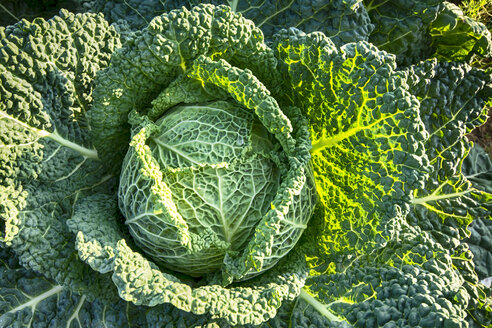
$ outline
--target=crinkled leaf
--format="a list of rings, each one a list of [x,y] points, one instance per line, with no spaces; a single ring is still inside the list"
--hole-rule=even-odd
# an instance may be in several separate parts
[[[348,265],[337,268],[336,272],[322,272],[318,275],[312,275],[307,281],[300,298],[318,311],[318,316],[359,326],[438,327],[468,327],[465,320],[469,299],[469,295],[462,277],[463,272],[456,269],[454,255],[441,245],[435,242],[430,234],[423,232],[419,229],[403,224],[399,235],[385,246],[372,253],[357,257]],[[473,268],[467,272],[473,275]],[[462,259],[469,262],[471,259]]]
[[[426,143],[427,155],[434,170],[427,181],[425,188],[414,190],[413,209],[410,220],[418,220],[421,227],[425,230],[432,231],[443,244],[456,242],[461,238],[468,235],[466,228],[474,218],[484,217],[491,209],[491,195],[475,188],[461,173],[462,162],[468,153],[470,147],[464,136],[485,121],[486,115],[484,106],[491,94],[490,77],[483,71],[472,68],[465,64],[448,63],[431,60],[408,68],[412,93],[421,101],[420,115],[429,133]]]
[[[291,29],[278,34],[275,46],[283,63],[281,68],[289,78],[285,82],[285,90],[289,90],[283,100],[300,108],[309,121],[312,146],[311,152],[316,184],[324,219],[319,239],[321,245],[334,252],[345,251],[349,253],[358,253],[384,244],[399,229],[390,223],[397,211],[396,204],[404,204],[408,199],[410,193],[420,182],[426,166],[422,141],[426,135],[418,115],[418,102],[404,89],[402,77],[395,73],[396,65],[393,57],[364,42],[352,43],[339,48],[320,33],[305,34],[295,29]]]
[[[488,153],[486,153],[484,149],[478,145],[474,145],[474,147],[470,151],[467,157],[463,160],[462,171],[463,175],[470,181],[471,181],[474,187],[485,191],[492,194],[492,161]]]
[[[92,274],[92,269],[77,258],[73,238],[64,221],[71,216],[74,204],[80,195],[102,188],[111,188],[113,182],[104,169],[90,143],[87,126],[86,112],[92,99],[92,82],[97,71],[108,64],[110,55],[119,44],[118,36],[101,15],[86,14],[74,15],[62,10],[61,16],[47,21],[38,18],[32,22],[22,21],[6,29],[0,47],[0,69],[1,73],[0,94],[0,123],[1,135],[0,159],[2,166],[0,173],[0,186],[2,201],[0,208],[1,226],[0,237],[17,255],[21,264],[27,268],[39,272],[76,292],[84,290],[89,298],[113,299],[117,296],[108,276]]]
[[[461,172],[464,159],[468,154],[470,147],[465,135],[485,121],[487,111],[484,107],[491,95],[490,76],[483,71],[472,68],[465,64],[450,63],[431,60],[409,68],[410,84],[412,92],[421,102],[420,113],[429,135],[425,142],[428,157],[433,168],[424,188],[415,190],[412,209],[407,218],[409,222],[432,234],[434,238],[451,252],[456,260],[453,264],[460,272],[465,282],[464,286],[471,297],[468,310],[469,318],[479,323],[482,317],[486,326],[492,312],[485,293],[481,289],[471,261],[472,256],[468,248],[461,240],[469,235],[468,226],[474,220],[490,219],[492,208],[492,195],[474,186]]]
[[[373,28],[366,11],[360,0],[308,1],[263,1],[252,0],[248,1],[238,1],[236,10],[247,18],[252,20],[262,30],[267,40],[271,40],[273,35],[282,29],[289,27],[295,27],[306,32],[320,31],[332,39],[335,43],[340,45],[346,43],[367,40],[370,33]]]
[[[418,0],[414,1],[398,0],[394,1],[378,0],[364,0],[364,4],[375,27],[371,34],[369,40],[380,49],[387,51],[396,55],[399,64],[408,65],[430,57],[434,50],[429,46],[433,40],[429,34],[429,26],[437,17],[442,8],[442,0]]]
[[[67,288],[57,284],[36,272],[26,269],[20,265],[16,256],[8,249],[0,248],[0,327],[30,327],[48,324],[63,327],[169,327],[228,327],[227,323],[204,316],[190,314],[168,305],[158,306],[151,308],[135,306],[122,300],[112,304],[108,304],[97,300],[91,302],[86,296],[73,293]]]
[[[364,4],[375,27],[370,37],[370,41],[380,49],[385,50],[396,55],[399,64],[408,65],[417,63],[428,58],[435,57],[441,60],[452,61],[469,61],[472,55],[490,56],[492,49],[492,42],[490,33],[484,25],[465,16],[461,10],[454,4],[442,0],[394,1],[372,0],[364,0]]]

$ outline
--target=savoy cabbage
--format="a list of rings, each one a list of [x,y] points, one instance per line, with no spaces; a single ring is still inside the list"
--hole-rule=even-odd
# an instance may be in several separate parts
[[[492,167],[485,154],[473,148],[464,135],[486,121],[486,107],[492,100],[492,73],[466,64],[474,56],[492,56],[492,40],[486,28],[464,16],[455,5],[437,0],[401,1],[214,1],[210,4],[188,1],[92,1],[83,1],[85,7],[99,13],[74,14],[64,10],[51,19],[23,20],[0,31],[0,327],[486,327],[492,325],[491,289],[481,282],[490,277],[492,196],[489,183]]]

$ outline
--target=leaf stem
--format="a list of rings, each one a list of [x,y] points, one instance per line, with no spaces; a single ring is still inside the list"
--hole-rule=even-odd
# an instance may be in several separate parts
[[[48,135],[47,136],[48,138],[58,143],[63,146],[67,147],[76,151],[82,155],[83,156],[87,158],[95,160],[99,160],[98,155],[96,150],[86,148],[68,140],[59,135],[56,130]]]
[[[452,193],[453,194],[436,195],[432,194],[428,196],[420,198],[415,198],[411,200],[411,203],[415,205],[416,204],[421,204],[419,205],[425,204],[432,201],[437,201],[443,199],[456,198],[467,194],[473,191],[473,190],[469,189],[471,190],[466,190],[462,192]]]
[[[301,289],[301,292],[299,296],[301,298],[309,304],[314,308],[321,314],[326,317],[331,321],[335,321],[338,322],[343,321],[327,309],[325,305],[317,300],[303,289]]]

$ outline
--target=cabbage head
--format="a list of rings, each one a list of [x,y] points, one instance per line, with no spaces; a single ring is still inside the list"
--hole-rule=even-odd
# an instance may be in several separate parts
[[[137,245],[156,262],[167,268],[195,276],[199,276],[221,269],[225,257],[234,258],[244,250],[254,235],[256,227],[272,210],[273,202],[281,181],[287,178],[283,169],[289,165],[279,143],[262,124],[254,113],[235,102],[216,101],[208,103],[172,107],[149,127],[153,133],[146,135],[146,144],[132,143],[123,164],[119,187],[119,204],[129,230]],[[296,227],[285,225],[281,228],[290,236],[276,245],[260,272],[273,265],[295,245],[310,218],[314,204],[313,178],[311,173],[302,197],[293,197],[294,203],[289,204],[282,219],[296,221]],[[137,128],[136,136],[142,131]],[[181,227],[173,222],[181,222]]]

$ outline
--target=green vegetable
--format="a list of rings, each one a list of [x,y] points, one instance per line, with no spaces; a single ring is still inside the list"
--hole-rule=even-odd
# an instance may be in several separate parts
[[[220,269],[225,257],[232,259],[247,246],[263,216],[280,215],[274,210],[278,201],[277,190],[284,191],[280,184],[288,173],[289,162],[279,143],[265,128],[253,113],[242,107],[223,101],[201,104],[173,107],[154,123],[146,122],[136,128],[120,175],[119,194],[120,208],[130,232],[138,246],[161,266],[195,276],[200,276]],[[285,231],[290,237],[273,246],[269,258],[264,260],[262,271],[274,265],[295,245],[311,216],[315,201],[314,181],[311,172],[306,178],[310,179],[301,197],[295,197],[292,204],[285,203],[284,215]],[[298,208],[295,214],[290,208]]]
[[[492,323],[490,289],[480,282],[486,274],[487,240],[474,243],[467,226],[482,230],[492,215],[492,196],[483,181],[484,169],[471,169],[470,143],[463,136],[486,120],[485,107],[492,99],[492,74],[465,64],[473,54],[489,55],[490,36],[471,20],[456,20],[450,29],[439,27],[461,13],[447,3],[334,1],[322,7],[316,2],[293,1],[285,6],[270,2],[232,2],[231,6],[204,4],[173,10],[174,6],[193,3],[151,1],[132,8],[140,15],[128,15],[133,1],[94,2],[93,9],[104,9],[105,15],[86,13],[76,15],[63,11],[51,20],[24,21],[0,30],[0,327],[61,326],[86,327],[254,327],[481,327]],[[464,52],[449,51],[464,40],[468,40]],[[401,22],[392,32],[387,30],[393,21]],[[432,40],[432,47],[422,47],[422,40]],[[461,36],[454,40],[455,27]],[[106,19],[119,21],[111,26]]]

